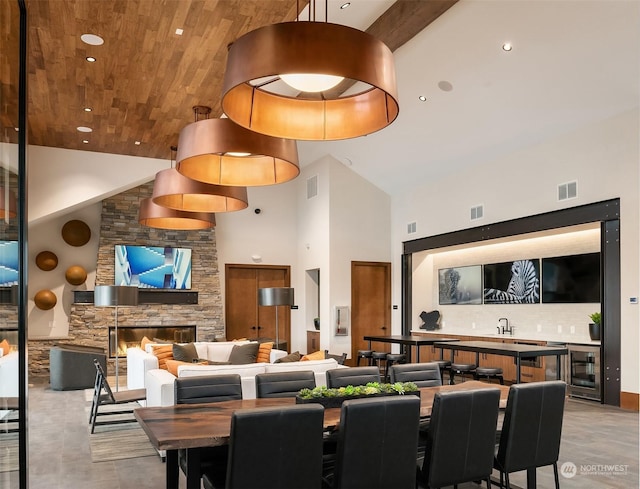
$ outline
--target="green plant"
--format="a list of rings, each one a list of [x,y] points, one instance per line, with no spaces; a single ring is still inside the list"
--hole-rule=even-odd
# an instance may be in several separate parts
[[[600,312],[596,312],[589,315],[590,318],[595,324],[600,325],[601,323],[601,314]]]
[[[303,399],[308,399],[321,398],[357,396],[382,394],[383,393],[394,393],[402,395],[408,392],[414,392],[419,389],[414,382],[397,382],[393,384],[388,384],[372,382],[365,385],[355,386],[350,385],[345,387],[335,388],[328,388],[325,386],[319,386],[312,389],[303,389],[299,391],[298,396]]]

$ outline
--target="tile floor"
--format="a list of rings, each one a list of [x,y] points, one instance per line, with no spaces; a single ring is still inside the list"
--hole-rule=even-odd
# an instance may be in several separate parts
[[[110,462],[92,463],[89,450],[85,395],[83,391],[53,391],[46,386],[37,386],[30,389],[30,451],[29,469],[30,489],[135,489],[164,487],[164,466],[159,457],[153,456]],[[639,413],[625,411],[591,402],[570,399],[567,403],[559,465],[568,462],[575,464],[577,473],[571,479],[561,475],[560,485],[563,489],[618,488],[639,488]],[[553,472],[551,468],[538,469],[538,488],[553,488]],[[0,473],[0,488],[13,489],[18,487],[15,477]],[[512,474],[512,483],[525,487],[525,473]],[[463,488],[478,488],[474,483]]]

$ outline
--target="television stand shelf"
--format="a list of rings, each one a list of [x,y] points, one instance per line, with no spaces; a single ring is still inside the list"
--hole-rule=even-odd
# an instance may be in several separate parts
[[[198,304],[198,292],[189,290],[155,289],[145,289],[141,288],[139,291],[139,304]],[[73,304],[94,304],[94,291],[73,291]]]

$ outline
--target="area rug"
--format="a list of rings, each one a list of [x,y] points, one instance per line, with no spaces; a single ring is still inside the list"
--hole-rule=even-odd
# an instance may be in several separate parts
[[[89,434],[89,442],[92,462],[101,462],[151,456],[157,456],[157,453],[151,444],[145,432],[136,423],[129,425],[115,425],[107,427],[100,427],[106,431],[98,431],[97,427],[95,434]]]

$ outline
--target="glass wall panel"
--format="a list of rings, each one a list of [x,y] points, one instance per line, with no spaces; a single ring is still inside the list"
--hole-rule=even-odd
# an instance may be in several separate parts
[[[24,424],[19,426],[19,369],[25,354],[23,346],[19,352],[18,289],[20,281],[20,249],[19,222],[20,216],[17,198],[19,194],[18,148],[19,126],[20,12],[18,0],[0,0],[0,487],[10,489],[21,487],[20,455],[26,453]],[[26,461],[22,460],[22,476],[25,477]]]

